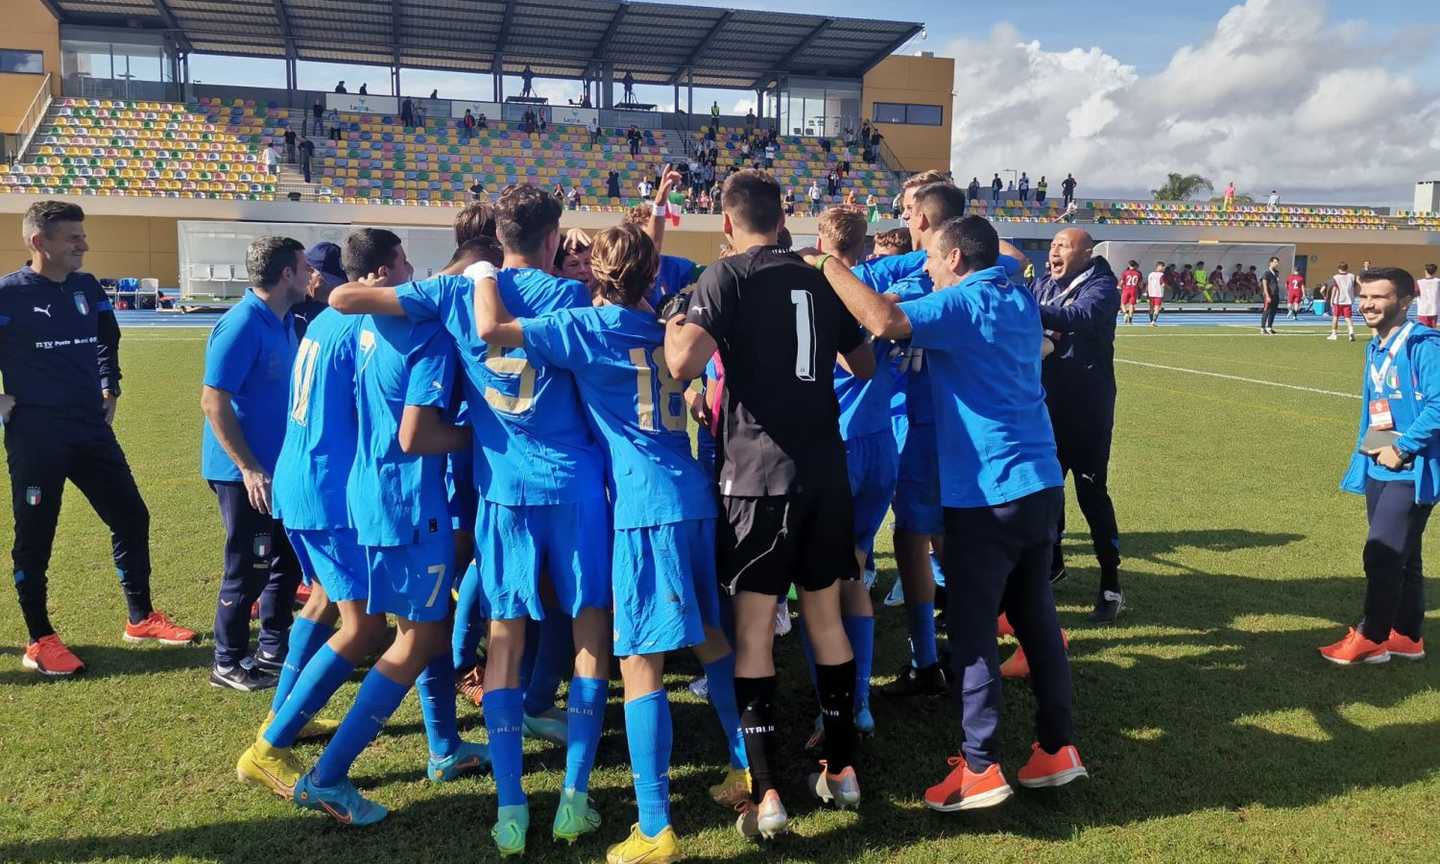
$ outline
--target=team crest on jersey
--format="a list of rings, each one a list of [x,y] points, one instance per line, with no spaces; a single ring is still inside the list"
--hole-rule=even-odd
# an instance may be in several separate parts
[[[72,296],[77,310],[81,316],[88,316],[89,310],[88,302],[83,292],[74,292]]]
[[[360,350],[367,352],[371,351],[375,348],[376,338],[374,331],[365,330],[361,330],[359,334],[359,344]]]
[[[31,486],[27,488],[25,499],[28,505],[34,507],[40,504],[42,495],[40,487]]]

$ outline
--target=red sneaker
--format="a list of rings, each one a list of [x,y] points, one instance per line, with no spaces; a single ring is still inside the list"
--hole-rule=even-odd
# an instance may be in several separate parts
[[[1372,642],[1352,626],[1344,638],[1330,645],[1324,646],[1319,649],[1320,654],[1327,660],[1338,665],[1375,664],[1389,662],[1390,654],[1385,643]]]
[[[155,610],[141,622],[133,624],[127,623],[122,637],[126,642],[138,643],[153,640],[165,645],[184,645],[193,643],[197,637],[195,631],[177,625],[163,611]]]
[[[483,704],[485,667],[483,664],[478,664],[457,680],[456,690],[459,694],[470,701],[475,707],[479,707]]]
[[[1418,640],[1412,640],[1404,635],[1392,629],[1389,637],[1384,644],[1391,656],[1409,660],[1420,660],[1424,658],[1425,654],[1423,638]]]
[[[951,812],[992,807],[1002,803],[1014,794],[1004,777],[997,762],[978,775],[971,771],[962,756],[948,757],[947,762],[953,769],[944,780],[926,790],[924,794],[924,802],[928,808],[941,812]]]
[[[37,671],[46,676],[64,677],[71,676],[85,669],[85,664],[63,644],[57,634],[51,634],[27,645],[22,661],[24,668]]]
[[[997,638],[1001,638],[1015,635],[1013,628],[1008,620],[1007,614],[1002,612],[997,619],[997,628],[996,632]]]
[[[1032,754],[1025,766],[1019,772],[1018,781],[1023,787],[1030,788],[1059,787],[1079,778],[1088,777],[1088,772],[1081,761],[1076,748],[1072,745],[1066,745],[1053,754],[1046,753],[1036,741],[1032,746]]]
[[[310,586],[302,582],[297,587],[294,599],[294,604],[297,609],[304,606],[310,598],[312,591]]]
[[[1016,650],[1000,667],[1001,677],[1020,679],[1028,678],[1030,674],[1030,668],[1023,647]],[[1068,634],[1062,628],[1061,633],[1063,646],[1068,650]]]

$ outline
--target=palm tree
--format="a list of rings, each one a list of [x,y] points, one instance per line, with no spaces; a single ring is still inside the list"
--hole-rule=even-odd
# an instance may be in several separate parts
[[[1151,191],[1156,201],[1183,201],[1200,192],[1213,192],[1213,186],[1209,180],[1197,174],[1183,175],[1176,173],[1170,173],[1166,182],[1162,187]]]

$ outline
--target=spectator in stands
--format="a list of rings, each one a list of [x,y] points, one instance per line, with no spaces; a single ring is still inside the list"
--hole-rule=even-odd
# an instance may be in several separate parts
[[[342,140],[342,131],[338,119],[331,127],[327,136],[331,141],[338,142]]]
[[[487,197],[487,192],[486,188],[479,178],[477,177],[470,187],[470,191],[473,197],[477,200],[483,200]]]
[[[1072,175],[1067,173],[1067,177],[1062,183],[1062,205],[1067,207],[1074,199],[1074,194],[1077,184]]]
[[[589,133],[590,131],[590,144],[595,147],[599,142],[601,131],[601,126],[597,115],[591,119]]]
[[[820,144],[822,149],[828,158],[832,151],[832,141],[827,137],[822,137]]]
[[[262,156],[266,170],[266,173],[273,176],[278,174],[280,158],[275,143],[271,140],[264,150]]]
[[[874,223],[879,221],[878,200],[873,193],[868,193],[866,200],[866,213],[867,223]]]
[[[637,185],[637,192],[642,200],[648,200],[654,187],[649,176],[643,176]]]
[[[619,174],[612,170],[607,177],[607,197],[611,199],[619,199],[621,195]]]
[[[998,204],[1000,200],[1003,187],[1003,183],[996,172],[991,182],[992,196],[992,203]]]
[[[298,148],[299,152],[300,167],[306,184],[312,182],[312,163],[315,147],[314,143],[307,137],[302,137]]]
[[[852,171],[851,162],[847,159],[843,159],[838,163],[837,167],[839,174],[842,179],[847,179],[850,175]]]
[[[562,184],[557,180],[551,194],[563,205],[566,199],[566,192]]]
[[[827,194],[832,198],[838,194],[838,190],[839,178],[833,166],[827,176]]]
[[[1027,174],[1022,171],[1018,185],[1019,199],[1023,205],[1028,201],[1028,197],[1030,182]]]
[[[305,130],[309,134],[321,134],[325,110],[325,106],[323,100],[317,97],[311,108],[311,126]]]
[[[1268,209],[1270,212],[1274,212],[1278,209],[1277,207],[1279,196],[1277,190],[1272,189],[1268,198]]]
[[[1013,178],[1007,182],[1007,197],[1014,197],[1013,195],[1016,191],[1016,186],[1015,181]]]
[[[880,147],[884,137],[877,128],[872,128],[868,143],[867,161],[875,161],[879,152]]]
[[[860,132],[860,137],[862,142],[867,143],[870,139],[872,131],[872,125],[868,118],[867,118],[862,121]]]
[[[713,101],[710,109],[711,125],[712,129],[719,124],[720,114],[720,108],[717,101]]]
[[[745,124],[748,135],[753,132],[756,124],[756,118],[753,109],[747,109],[747,114],[745,120]]]
[[[772,170],[777,153],[776,144],[770,143],[766,145],[764,152],[765,154],[765,166],[766,170]]]
[[[796,198],[793,187],[787,189],[784,199],[785,212],[787,216],[791,216],[795,215],[795,210]]]
[[[530,66],[527,64],[522,71],[521,75],[522,79],[522,90],[521,97],[534,97],[533,84],[534,73]]]
[[[637,128],[633,124],[627,132],[627,140],[629,144],[630,154],[632,158],[638,157],[642,138]]]
[[[285,147],[285,163],[296,163],[296,135],[293,129],[287,126],[283,135]]]
[[[1043,174],[1036,186],[1036,204],[1043,204],[1046,198],[1048,186],[1046,178]]]
[[[409,128],[413,128],[414,124],[414,111],[413,104],[410,98],[407,98],[402,101],[400,116],[403,126]]]
[[[476,122],[471,110],[467,108],[460,124],[462,132],[461,132],[463,140],[467,143],[473,140],[475,134]]]
[[[482,112],[478,117],[476,127],[477,130],[488,130],[488,121],[487,116]]]
[[[362,84],[359,89],[358,95],[368,95],[367,84],[362,82]]]
[[[848,208],[852,208],[857,207],[856,193],[854,188],[852,187],[847,189],[844,199],[844,205]]]
[[[413,122],[415,128],[423,130],[426,126],[426,111],[423,103],[414,106],[413,115]]]
[[[818,216],[821,208],[821,190],[816,180],[813,179],[808,191],[808,196],[810,204],[810,216]]]
[[[1223,194],[1222,207],[1224,211],[1228,212],[1233,209],[1236,193],[1234,180],[1228,182],[1227,186]]]
[[[978,176],[973,176],[967,188],[967,198],[972,201],[978,200],[980,193],[980,185],[978,181]]]
[[[631,71],[627,70],[622,80],[623,90],[623,101],[627,104],[634,104],[637,102],[634,90],[635,79]]]
[[[434,88],[428,98],[432,100],[438,99],[438,88]]]
[[[578,185],[572,185],[566,197],[566,199],[569,209],[574,210],[579,210],[581,195]]]
[[[349,92],[346,88],[344,80],[340,80],[335,87],[334,92],[338,94],[344,94]]]
[[[708,191],[703,189],[699,191],[695,209],[698,213],[710,213],[712,210],[713,203]]]

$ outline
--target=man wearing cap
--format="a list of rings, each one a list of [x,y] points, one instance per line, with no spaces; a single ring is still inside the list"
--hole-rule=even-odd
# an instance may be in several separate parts
[[[313,271],[306,287],[306,298],[295,304],[291,309],[294,316],[297,342],[304,337],[308,324],[326,308],[329,295],[334,288],[347,281],[341,265],[341,251],[338,245],[328,241],[314,244],[307,250],[305,257]]]

